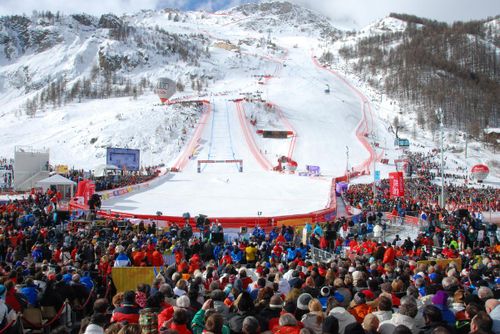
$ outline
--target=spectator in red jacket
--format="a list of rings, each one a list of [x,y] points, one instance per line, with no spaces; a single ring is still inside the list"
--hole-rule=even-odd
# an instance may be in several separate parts
[[[179,309],[175,309],[172,319],[172,321],[169,326],[169,328],[175,330],[180,334],[192,334],[192,332],[187,328],[188,318],[188,313],[185,309],[181,308],[177,308]]]
[[[122,304],[114,310],[111,320],[113,322],[119,322],[126,321],[131,324],[137,324],[139,320],[139,309],[136,304],[135,299],[135,291],[126,291],[124,295]]]

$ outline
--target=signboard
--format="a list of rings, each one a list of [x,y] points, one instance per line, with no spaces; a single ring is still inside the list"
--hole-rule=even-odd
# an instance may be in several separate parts
[[[140,169],[140,150],[135,149],[115,148],[107,148],[106,155],[106,164],[116,166],[122,170],[137,171]]]
[[[320,168],[319,166],[307,165],[306,164],[306,168],[309,174],[309,175],[314,176],[319,176],[320,174]]]
[[[390,174],[389,172],[390,188],[390,194],[391,198],[398,197],[403,197],[404,195],[404,181],[403,172],[391,172]]]
[[[263,138],[273,138],[284,139],[288,138],[288,131],[282,131],[274,130],[276,131],[269,130],[265,130],[262,132]]]
[[[69,172],[69,167],[66,165],[57,165],[55,168],[56,173],[61,174],[68,174]]]
[[[374,180],[376,181],[380,181],[380,172],[379,170],[375,170],[374,176]]]

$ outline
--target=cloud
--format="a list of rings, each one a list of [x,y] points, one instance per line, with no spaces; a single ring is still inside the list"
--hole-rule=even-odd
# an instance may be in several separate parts
[[[356,21],[360,27],[382,18],[393,12],[411,14],[441,21],[450,22],[461,20],[481,19],[500,14],[500,1],[496,0],[360,0],[351,1],[340,0],[287,0],[294,3],[299,4],[339,21]],[[118,14],[136,12],[142,9],[177,8],[183,10],[201,10],[214,11],[231,7],[250,2],[256,2],[260,0],[0,0],[0,15],[21,14],[29,14],[34,10],[49,10],[54,12],[59,11],[67,14],[84,12],[96,15],[111,12]]]
[[[465,21],[475,19],[482,19],[500,14],[500,1],[496,0],[411,0],[358,0],[354,1],[336,0],[326,0],[322,1],[314,0],[288,0],[294,3],[299,4],[323,14],[333,19],[345,20],[348,19],[354,19],[361,27],[388,15],[392,12],[410,14],[440,21],[451,23],[455,21]]]
[[[139,12],[142,9],[155,9],[159,0],[71,0],[0,0],[0,15],[25,14],[31,14],[33,10],[41,11],[45,11],[49,10],[53,12],[59,11],[66,14],[77,13],[85,13],[97,15],[105,13],[113,13],[118,14]]]

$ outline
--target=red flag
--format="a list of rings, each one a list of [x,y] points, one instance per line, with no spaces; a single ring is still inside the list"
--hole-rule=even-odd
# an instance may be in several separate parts
[[[404,183],[403,172],[391,172],[390,174],[389,172],[390,186],[390,194],[391,198],[398,197],[403,197],[404,195]]]

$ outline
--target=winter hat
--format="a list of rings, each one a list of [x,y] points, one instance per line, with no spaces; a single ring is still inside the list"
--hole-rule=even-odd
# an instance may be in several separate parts
[[[446,305],[448,296],[445,291],[441,290],[439,290],[432,298],[432,303],[436,305]]]
[[[354,295],[353,301],[358,305],[366,303],[366,297],[364,293],[360,292],[359,292]]]
[[[423,277],[421,275],[417,274],[413,276],[413,280],[415,281],[420,278],[422,279]]]
[[[370,290],[362,290],[364,291],[360,291],[366,296],[366,299],[370,301],[375,299],[375,297],[374,293]]]
[[[343,303],[345,299],[344,295],[340,294],[342,293],[336,292],[333,294],[333,298],[339,303]]]
[[[272,296],[270,300],[269,307],[272,309],[282,309],[283,307],[283,302],[282,298],[279,295],[275,294],[277,295]]]
[[[225,294],[222,290],[218,289],[214,289],[210,294],[210,299],[214,300],[215,301],[224,301],[224,300],[226,296]]]
[[[232,284],[227,284],[225,287],[223,292],[224,292],[226,296],[229,295],[232,289]]]
[[[385,292],[392,293],[392,287],[391,283],[387,282],[384,283],[380,285],[381,290]]]
[[[330,288],[328,286],[324,286],[323,288],[322,286],[320,293],[321,291],[321,296],[326,297],[330,296]]]
[[[308,310],[308,305],[311,299],[313,299],[311,295],[307,293],[303,293],[298,297],[297,302],[297,308],[301,310],[306,311]]]
[[[186,295],[184,295],[180,297],[176,300],[176,303],[177,307],[185,308],[189,308],[190,306],[190,301],[188,296]]]
[[[439,276],[437,275],[439,274],[432,272],[434,273],[429,274],[429,278],[432,282],[436,282],[437,281]]]

